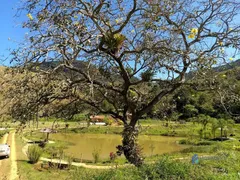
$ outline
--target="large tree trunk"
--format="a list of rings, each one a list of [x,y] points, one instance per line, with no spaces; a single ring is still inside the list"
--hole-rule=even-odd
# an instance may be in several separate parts
[[[122,133],[122,139],[123,137],[122,144],[122,145],[117,146],[118,151],[117,152],[118,155],[120,155],[123,153],[128,161],[138,167],[142,165],[143,163],[143,159],[141,155],[141,148],[138,144],[137,141],[138,133],[138,129],[134,126],[136,125],[129,125],[125,124],[124,129]]]

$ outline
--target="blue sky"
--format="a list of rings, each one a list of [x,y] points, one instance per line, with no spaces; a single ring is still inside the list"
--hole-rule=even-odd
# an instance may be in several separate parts
[[[20,22],[25,18],[23,14],[19,17],[14,17],[17,11],[16,10],[17,6],[19,6],[19,0],[1,0],[0,3],[0,21],[1,25],[0,42],[0,59],[4,59],[3,58],[8,56],[8,48],[12,48],[16,47],[17,43],[15,42],[19,42],[23,40],[24,36],[27,31],[27,29],[25,29],[21,28]],[[5,60],[4,64],[7,65],[10,63],[6,61]],[[0,62],[1,65],[4,62]]]
[[[24,37],[25,33],[29,30],[21,28],[21,22],[27,19],[26,14],[27,13],[24,13],[20,14],[20,17],[15,17],[15,15],[17,11],[17,7],[21,5],[21,4],[20,0],[0,0],[0,21],[1,25],[0,42],[0,58],[1,60],[6,58],[9,54],[8,48],[16,48],[18,42],[24,41]],[[0,64],[9,65],[9,59],[4,62],[0,61]]]

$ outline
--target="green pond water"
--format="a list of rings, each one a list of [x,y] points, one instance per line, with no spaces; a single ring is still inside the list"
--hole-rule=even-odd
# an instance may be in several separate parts
[[[93,158],[92,154],[94,151],[98,151],[101,159],[108,159],[110,152],[116,152],[116,146],[121,144],[121,135],[105,134],[62,134],[58,133],[56,134],[51,134],[51,140],[58,140],[70,142],[72,145],[68,146],[68,148],[64,150],[66,154],[81,159],[92,160]],[[140,135],[139,138],[139,143],[143,148],[143,152],[145,156],[157,154],[161,154],[169,152],[174,152],[179,151],[187,147],[182,145],[177,144],[178,139],[179,140],[183,138],[179,137],[172,137],[158,136],[154,136]]]

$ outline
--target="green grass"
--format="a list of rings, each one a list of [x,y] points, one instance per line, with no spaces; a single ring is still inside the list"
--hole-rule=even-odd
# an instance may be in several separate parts
[[[80,168],[72,168],[71,170],[67,170],[47,169],[49,170],[40,169],[38,165],[33,166],[25,161],[19,161],[19,170],[22,179],[34,179],[38,180],[43,179],[51,179],[56,178],[62,180],[62,179],[91,180],[124,180],[126,179],[131,180],[152,179],[150,180],[173,179],[184,179],[188,180],[193,179],[199,180],[210,179],[214,180],[223,179],[238,179],[239,166],[240,154],[235,152],[230,151],[221,151],[213,158],[205,158],[200,159],[199,164],[192,165],[190,161],[179,161],[173,160],[167,156],[159,156],[155,163],[146,164],[142,167],[138,168],[131,166],[121,168],[106,170],[100,170]]]
[[[53,169],[41,169],[40,167],[40,163],[33,165],[29,163],[27,157],[23,154],[22,149],[25,144],[21,138],[21,135],[17,134],[16,137],[16,144],[17,162],[19,178],[21,180],[33,180],[31,179],[38,180],[54,179],[63,180],[68,180],[69,178],[69,173],[70,173],[74,170],[60,170],[52,168]]]
[[[93,170],[81,168],[76,169],[71,175],[71,179],[82,180],[90,180],[88,179],[95,180],[126,180],[124,179],[133,180],[139,180],[143,179],[154,180],[162,180],[160,179],[166,180],[170,179],[175,180],[181,179],[188,180],[194,179],[199,180],[207,180],[229,179],[231,180],[239,178],[238,171],[239,166],[237,162],[239,161],[239,155],[236,160],[230,156],[224,155],[224,158],[220,158],[215,160],[200,160],[199,164],[191,164],[191,162],[184,162],[173,160],[166,156],[159,158],[155,163],[149,164],[144,164],[142,167],[138,168],[132,166],[114,169],[108,170]],[[236,163],[233,167],[225,167],[225,161]]]
[[[200,126],[196,124],[197,125],[195,125],[191,123],[183,124],[173,123],[175,122],[170,123],[168,127],[164,126],[165,122],[161,121],[153,120],[142,120],[140,124],[140,134],[145,135],[156,135],[171,136],[186,137],[190,135],[188,134],[194,132],[193,136],[197,136],[198,134],[198,129],[200,129]],[[101,134],[121,134],[122,130],[123,130],[123,126],[97,126],[93,125],[89,127],[70,128],[66,129],[61,129],[57,132],[70,133],[80,133]]]
[[[74,168],[71,170],[59,170],[55,169],[43,170],[41,173],[36,167],[29,164],[25,161],[19,161],[21,167],[19,172],[23,173],[23,177],[33,177],[37,176],[41,179],[51,178],[68,179],[95,180],[121,180],[126,179],[131,180],[150,179],[148,180],[169,179],[217,179],[239,179],[240,167],[240,145],[238,140],[240,137],[240,125],[236,124],[233,130],[235,135],[235,140],[220,142],[216,142],[202,139],[200,140],[198,132],[202,125],[190,123],[185,124],[171,123],[166,127],[164,122],[159,121],[143,120],[141,123],[141,134],[152,135],[172,135],[177,136],[186,137],[184,144],[192,144],[184,150],[166,155],[156,155],[148,157],[145,160],[146,164],[141,168],[129,167],[119,168],[112,170],[98,170],[79,168]],[[121,134],[122,127],[116,127],[106,126],[102,127],[94,126],[87,128],[76,128],[62,129],[61,131],[65,133],[83,133],[106,134]],[[68,143],[59,141],[54,144],[47,144],[45,152],[45,156],[51,156],[49,152],[64,148]],[[117,158],[116,162],[111,162],[108,160],[102,160],[96,164],[99,165],[112,165],[114,168],[116,164],[126,164],[126,158]],[[28,133],[25,135],[30,139],[44,139],[44,134],[34,131],[32,134]],[[191,158],[194,154],[198,154],[199,156],[210,155],[210,157],[199,157],[199,164],[191,165]],[[209,125],[206,132],[207,137],[211,138],[211,128]],[[216,135],[220,136],[220,131],[217,131]],[[180,161],[175,158],[181,158],[186,157]]]
[[[40,168],[40,164],[33,165],[28,163],[27,161],[18,161],[18,170],[20,175],[20,179],[23,180],[33,180],[31,179],[38,180],[55,179],[61,180],[65,180],[69,179],[69,173],[72,171],[70,170],[60,170],[52,168],[53,169],[46,169]]]
[[[84,133],[95,134],[121,134],[121,133],[123,129],[124,128],[119,126],[119,127],[103,126],[89,126],[91,127],[86,128],[88,127],[75,128],[63,129],[59,130],[59,132],[66,133],[81,133],[86,134]]]
[[[140,129],[140,134],[147,135],[160,135],[169,136],[186,137],[190,137],[194,138],[199,137],[199,131],[202,127],[200,124],[194,123],[189,122],[185,124],[180,124],[177,122],[168,122],[168,126],[166,128],[166,121],[154,120],[149,119],[145,120],[141,120],[139,121],[141,126]],[[54,124],[59,126],[58,127],[57,131],[59,132],[70,133],[81,133],[102,134],[121,134],[123,127],[124,126],[99,126],[91,125],[91,126],[87,128],[86,125],[80,124],[77,122],[69,122],[59,121]],[[53,122],[47,121],[40,121],[39,124],[39,128],[52,127]],[[211,132],[211,127],[212,126],[208,125],[205,133],[207,138],[212,138],[213,136]],[[216,130],[216,136],[220,136],[220,130]],[[66,129],[65,126],[66,123],[69,124],[69,128]],[[238,131],[240,132],[239,128],[239,124],[238,126],[238,130],[235,129],[234,131]],[[232,130],[227,133],[229,134],[232,133]],[[240,133],[238,133],[238,137],[240,138]]]

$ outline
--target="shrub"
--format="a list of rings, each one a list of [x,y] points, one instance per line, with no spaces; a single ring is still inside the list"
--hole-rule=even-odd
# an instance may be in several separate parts
[[[197,165],[193,165],[189,162],[182,162],[170,159],[166,156],[164,156],[155,163],[151,164],[145,164],[141,167],[138,168],[131,166],[121,168],[105,170],[89,169],[81,168],[77,168],[71,172],[71,179],[82,180],[143,180],[187,180],[193,179],[196,180],[204,180],[209,179],[207,180],[230,179],[238,179],[238,174],[234,172],[238,171],[238,167],[237,162],[235,167],[236,168],[231,170],[231,165],[230,167],[228,162],[228,164],[222,165],[216,164],[218,168],[214,168],[216,169],[225,170],[229,173],[225,174],[221,172],[217,172],[212,169],[213,166],[211,164],[210,166],[206,164],[202,165],[201,164]],[[236,158],[229,155],[228,158],[223,158],[221,162],[228,160],[227,162],[235,161],[233,160]],[[224,157],[227,155],[223,153]],[[216,162],[219,163],[219,161]]]
[[[94,149],[93,153],[92,154],[94,160],[94,164],[95,163],[99,162],[100,156],[100,150]]]
[[[71,168],[73,160],[73,156],[68,156],[67,158],[68,166],[69,170]]]
[[[8,134],[8,131],[6,130],[4,131],[0,131],[0,138],[4,136],[7,132]]]
[[[114,120],[110,118],[106,118],[108,117],[104,118],[104,123],[105,121],[106,125],[112,125],[114,122]]]
[[[41,141],[38,145],[39,147],[44,148],[45,147],[47,143],[43,141]]]
[[[105,170],[96,170],[98,169],[92,170],[94,169],[76,168],[71,174],[71,179],[78,180],[127,180],[138,180],[143,179],[138,175],[140,174],[137,168],[133,167],[130,167],[126,168],[113,169]]]
[[[188,164],[186,164],[179,162],[170,160],[168,157],[163,157],[163,158],[159,160],[159,161],[152,165],[144,165],[141,170],[140,172],[142,172],[142,178],[147,179],[188,179],[189,169],[190,168]]]
[[[112,152],[110,152],[109,157],[110,157],[110,161],[112,161],[112,162],[117,158],[117,154]]]
[[[210,141],[201,141],[196,144],[198,146],[203,146],[212,145],[214,143]]]
[[[124,123],[120,120],[118,120],[117,123],[119,125],[124,125]]]
[[[36,145],[33,145],[28,147],[27,155],[30,163],[34,164],[38,162],[40,158],[42,153],[42,149]]]
[[[186,139],[181,139],[181,141],[180,139],[178,143],[181,144],[187,144],[188,143]]]
[[[181,141],[180,139],[178,143],[181,144],[191,145],[202,146],[212,145],[214,143],[210,141],[198,141],[193,139],[193,140],[186,139],[182,139]]]
[[[111,180],[114,174],[116,173],[111,170],[103,171],[96,170],[92,170],[81,168],[76,168],[71,174],[71,179],[80,180],[91,180],[89,179],[94,180]]]

